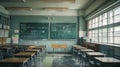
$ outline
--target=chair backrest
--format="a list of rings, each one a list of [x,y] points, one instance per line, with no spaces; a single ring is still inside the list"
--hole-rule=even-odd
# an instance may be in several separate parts
[[[34,48],[37,46],[29,45],[31,46],[28,46],[29,49]]]
[[[3,54],[1,50],[0,53],[0,60],[3,59]]]
[[[59,45],[57,44],[52,44],[51,47],[54,48],[59,48]]]
[[[62,44],[61,43],[60,48],[65,48],[63,49],[67,48],[67,44]]]

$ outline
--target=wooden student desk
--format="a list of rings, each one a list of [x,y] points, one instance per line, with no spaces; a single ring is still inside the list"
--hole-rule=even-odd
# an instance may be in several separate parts
[[[100,52],[86,52],[86,55],[90,57],[104,57],[106,55]]]
[[[73,48],[78,49],[86,49],[86,47],[79,46],[77,45],[73,45]]]
[[[77,45],[73,45],[72,48],[73,54],[76,54],[80,51],[78,50],[86,49],[87,49],[87,48]]]
[[[38,49],[42,50],[46,48],[46,46],[36,46],[31,48],[32,49]]]
[[[35,67],[38,67],[40,64],[40,55],[39,57],[40,53],[40,50],[38,49],[28,49],[24,51],[27,52],[35,52],[36,53],[35,62]]]
[[[17,58],[13,57],[15,58],[8,58],[1,60],[0,61],[0,67],[27,67],[28,66],[28,62],[29,58]]]
[[[95,57],[96,62],[99,62],[100,63],[100,67],[120,67],[120,60],[116,59],[117,58],[107,57]]]
[[[94,52],[94,50],[90,49],[82,49],[79,51],[84,52]]]
[[[40,54],[41,60],[42,62],[46,55],[46,46],[42,45],[40,46],[36,46],[30,49],[39,49],[40,50]]]
[[[40,51],[39,49],[28,49],[24,51],[27,52],[34,52],[38,55]]]
[[[24,58],[30,58],[30,67],[35,66],[35,52],[20,52],[16,54],[15,53],[15,57],[24,57],[22,58],[26,57]]]
[[[3,51],[7,52],[13,48],[7,47],[0,47],[0,50]]]

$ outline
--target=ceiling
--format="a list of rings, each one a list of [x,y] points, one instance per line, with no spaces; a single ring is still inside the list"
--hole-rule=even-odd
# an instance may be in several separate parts
[[[0,5],[1,5],[8,8],[8,7],[12,8],[10,7],[16,7],[14,8],[18,7],[25,8],[23,7],[27,8],[25,7],[32,8],[32,10],[41,10],[45,9],[49,8],[47,9],[58,10],[67,9],[72,10],[76,10],[80,9],[81,10],[85,10],[89,5],[95,1],[96,0],[0,0]]]
[[[99,3],[99,2],[104,1],[106,0],[0,0],[0,5],[1,5],[7,9],[11,15],[70,15],[68,16],[73,15],[80,15],[79,13],[80,11],[81,15],[85,15],[84,14],[85,11],[90,12],[89,8],[92,9],[94,9],[93,7],[97,7],[98,4],[97,5],[95,4],[94,6],[94,3]],[[92,8],[91,7],[92,5]]]

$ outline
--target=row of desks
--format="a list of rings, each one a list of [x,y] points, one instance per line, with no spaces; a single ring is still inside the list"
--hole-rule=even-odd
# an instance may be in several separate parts
[[[99,63],[99,67],[120,67],[120,60],[112,57],[106,57],[105,54],[104,54],[100,52],[94,52],[94,50],[88,49],[84,47],[77,45],[73,45],[73,53],[74,51],[78,53],[78,58],[79,56],[81,61],[82,60],[86,62],[91,60],[92,59],[95,63],[95,64]],[[94,66],[96,67],[97,66],[95,65],[91,67],[95,67]],[[81,66],[83,67],[83,65]],[[79,54],[79,52],[80,52],[80,53]]]
[[[0,60],[0,67],[11,67],[9,66],[14,67],[38,67],[38,66],[40,63],[41,59],[40,58],[44,57],[45,53],[42,54],[42,53],[43,51],[47,50],[44,48],[46,47],[41,46],[37,46],[37,47],[30,48],[24,51],[14,54],[14,57],[8,58],[6,58],[2,60]],[[41,55],[41,54],[43,55],[41,56]],[[45,49],[45,50],[43,50],[44,49]]]

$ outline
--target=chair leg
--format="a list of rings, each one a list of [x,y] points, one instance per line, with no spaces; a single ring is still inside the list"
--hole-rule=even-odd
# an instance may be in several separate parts
[[[64,56],[66,52],[66,49],[64,49]]]
[[[53,58],[54,56],[54,47],[53,49]]]

